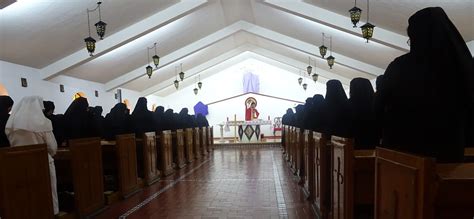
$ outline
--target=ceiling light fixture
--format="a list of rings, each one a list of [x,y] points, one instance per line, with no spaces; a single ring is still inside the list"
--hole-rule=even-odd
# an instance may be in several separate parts
[[[335,57],[332,56],[332,36],[330,36],[330,55],[331,56],[327,57],[327,62],[330,68],[331,70],[335,62]]]
[[[91,36],[90,25],[90,16],[89,14],[97,10],[98,10],[99,14],[99,20],[95,25],[97,34],[98,34],[101,40],[102,40],[104,35],[105,35],[106,27],[107,24],[101,20],[101,12],[100,7],[102,3],[102,2],[98,1],[97,4],[96,8],[92,9],[87,9],[88,30],[89,35],[84,40],[86,44],[86,48],[89,53],[91,57],[95,51],[96,44],[96,40]]]
[[[301,69],[299,69],[299,73],[300,77],[298,79],[298,84],[301,85],[303,81],[303,78],[301,77],[302,73],[301,75]]]
[[[179,73],[179,77],[181,81],[183,81],[185,76],[185,74],[182,69],[183,64],[181,62],[180,66],[181,72]]]
[[[312,71],[313,67],[312,69],[311,62],[311,57],[308,57],[308,65],[306,69],[309,76],[310,74],[311,76]]]
[[[372,38],[375,26],[376,25],[372,25],[374,24],[369,23],[369,0],[367,0],[367,20],[366,24],[365,24],[361,26],[362,34],[363,38],[367,40],[366,43],[368,43],[370,38]]]
[[[353,24],[353,28],[355,28],[357,27],[357,23],[360,21],[361,15],[362,10],[361,9],[357,7],[357,0],[355,0],[355,2],[354,7],[349,10],[350,14],[351,21]]]
[[[178,90],[179,86],[179,81],[177,80],[178,78],[177,70],[178,66],[175,66],[175,68],[176,80],[174,81],[174,85],[177,90]]]
[[[319,48],[319,51],[322,58],[325,58],[325,56],[327,52],[327,47],[324,45],[325,39],[326,38],[324,33],[322,33],[322,44]]]
[[[201,89],[203,84],[200,79],[200,75],[198,75],[199,81],[197,84],[199,89]]]
[[[312,76],[313,81],[316,82],[318,80],[318,76],[319,76],[316,71],[317,71],[317,66],[316,68],[317,62],[316,58],[314,61],[314,69],[315,71]]]

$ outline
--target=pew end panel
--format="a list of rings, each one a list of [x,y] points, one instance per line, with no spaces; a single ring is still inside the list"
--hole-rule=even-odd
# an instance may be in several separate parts
[[[314,144],[314,151],[315,159],[313,159],[314,165],[315,166],[314,171],[314,195],[313,208],[318,216],[324,219],[329,218],[330,208],[330,175],[330,162],[331,158],[330,149],[328,142],[329,136],[317,132],[313,132]]]
[[[176,132],[175,138],[173,138],[173,152],[174,156],[173,156],[176,168],[180,169],[185,167],[186,165],[186,163],[184,151],[185,147],[184,138],[184,133],[182,129],[178,129]]]
[[[199,128],[194,128],[193,131],[193,138],[194,148],[193,146],[194,152],[194,157],[197,159],[201,158],[201,146],[200,133]]]
[[[0,149],[0,217],[8,219],[36,218],[45,219],[50,219],[54,218],[50,177],[48,155],[47,148],[45,144],[34,145],[13,147],[4,148]]]
[[[303,190],[307,199],[310,201],[314,201],[314,161],[313,163],[314,157],[314,143],[313,132],[306,129],[304,137],[304,143],[305,145],[304,149],[305,173]]]
[[[161,133],[160,140],[160,169],[163,175],[164,176],[168,176],[174,173],[173,164],[172,166],[173,161],[172,150],[172,134],[170,130],[166,130]]]
[[[187,163],[191,163],[194,161],[194,157],[193,140],[193,133],[192,129],[186,128],[185,131],[185,153],[186,161]]]
[[[135,134],[125,134],[121,135],[116,135],[116,144],[115,149],[117,161],[118,173],[119,190],[122,197],[126,198],[136,193],[140,190],[138,183],[137,161],[136,146]]]
[[[144,134],[142,138],[143,149],[144,175],[145,184],[147,185],[151,185],[159,180],[161,174],[157,167],[157,141],[155,132],[147,132],[149,133],[144,133]]]

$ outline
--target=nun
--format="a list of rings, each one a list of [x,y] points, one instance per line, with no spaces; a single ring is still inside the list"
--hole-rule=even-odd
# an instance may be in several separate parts
[[[65,137],[67,139],[73,139],[93,137],[100,137],[100,134],[93,117],[93,114],[88,110],[89,104],[86,98],[80,97],[73,101],[66,111],[64,115]]]
[[[133,112],[132,112],[131,116],[133,124],[134,130],[137,136],[140,136],[147,132],[151,132],[155,131],[154,121],[153,118],[153,113],[147,109],[147,99],[144,97],[140,97],[138,100]]]
[[[163,106],[160,106],[156,107],[155,111],[153,114],[153,118],[155,127],[155,131],[158,133],[161,133],[164,129],[164,108]]]
[[[31,96],[29,97],[25,97],[14,107],[6,125],[5,132],[12,147],[37,144],[47,144],[48,154],[49,168],[53,202],[54,214],[58,214],[59,210],[56,181],[56,175],[53,157],[56,153],[57,149],[57,144],[53,132],[52,122],[44,116],[43,111],[44,107],[42,98],[38,96]]]
[[[323,132],[325,126],[324,121],[324,116],[323,112],[325,101],[324,96],[320,95],[321,94],[317,94],[313,96],[313,103],[310,109],[309,110],[310,112],[308,120],[312,123],[308,126],[310,130],[315,131],[321,133]]]
[[[384,147],[436,158],[438,162],[461,162],[464,158],[464,149],[468,136],[466,123],[469,108],[474,102],[474,75],[471,55],[463,38],[442,8],[438,7],[428,7],[417,12],[409,18],[407,31],[410,41],[410,52],[395,59],[387,68],[384,75],[384,82],[379,92],[380,97],[377,106],[383,110],[383,136],[382,143]]]
[[[349,110],[348,105],[348,100],[346,94],[340,81],[338,80],[329,80],[326,84],[326,93],[324,109],[325,120],[324,122],[325,126],[323,132],[324,133],[329,135],[333,135],[341,137],[351,137],[349,133],[349,118],[348,114]]]
[[[133,133],[133,129],[132,124],[131,117],[128,113],[127,106],[123,103],[117,103],[106,116],[104,122],[104,138],[107,140],[114,140],[116,135],[131,133]]]

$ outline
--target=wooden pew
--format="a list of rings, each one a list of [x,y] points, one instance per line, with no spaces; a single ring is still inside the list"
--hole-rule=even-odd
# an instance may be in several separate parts
[[[72,187],[74,194],[74,210],[77,217],[81,218],[96,215],[105,209],[103,170],[102,150],[100,138],[86,138],[82,139],[68,140],[68,148],[59,148],[54,158],[55,162],[58,187],[62,184],[72,183]]]
[[[321,219],[325,219],[329,218],[330,206],[330,179],[331,175],[330,170],[330,164],[331,158],[329,142],[329,136],[317,132],[313,132],[314,144],[314,160],[313,158],[314,166],[314,196],[313,207],[316,212]]]
[[[194,148],[194,155],[196,159],[199,159],[201,156],[201,143],[199,131],[201,129],[197,128],[194,128],[193,130],[193,134],[194,138],[193,141],[194,145],[193,150]]]
[[[186,162],[189,163],[193,162],[194,160],[194,153],[193,144],[194,146],[193,139],[193,130],[189,128],[187,128],[186,127],[184,136],[185,138],[185,154]]]
[[[0,218],[11,219],[36,218],[41,219],[54,218],[49,168],[48,156],[47,148],[45,144],[37,145],[4,148],[0,149]]]
[[[304,183],[303,190],[307,199],[310,201],[314,200],[314,162],[313,163],[314,157],[314,143],[313,132],[308,130],[306,130],[304,134],[304,162],[305,166]]]
[[[212,126],[208,129],[210,129],[209,136],[209,140],[210,150],[214,150],[214,133],[213,126]]]
[[[184,133],[182,129],[179,129],[175,131],[177,132],[173,132],[173,139],[172,141],[173,145],[172,150],[173,156],[173,160],[175,164],[175,167],[180,169],[185,167],[186,166],[186,162],[184,154],[185,145],[184,140]]]
[[[124,198],[128,197],[139,191],[137,167],[136,142],[135,138],[135,134],[125,134],[121,135],[116,135],[116,143],[112,149],[115,153],[117,163],[118,173],[118,182],[120,195]],[[103,145],[103,149],[110,151],[110,146],[106,143],[101,145]]]
[[[208,152],[207,147],[208,149],[207,140],[207,134],[205,130],[206,129],[205,127],[201,127],[200,129],[199,127],[199,131],[201,143],[200,148],[201,148],[201,152],[203,156],[207,156],[208,154]]]
[[[440,218],[472,219],[474,215],[474,163],[437,164],[434,159],[377,147],[376,152],[375,216],[375,218],[381,219],[388,218],[397,218],[410,219],[421,218],[425,219]]]
[[[166,130],[161,133],[159,140],[159,168],[161,172],[165,177],[174,173],[173,165],[172,146],[172,134],[170,130]]]
[[[350,139],[332,136],[331,143],[332,156],[331,169],[332,178],[331,181],[331,212],[334,219],[349,219],[361,217],[364,218],[373,218],[374,194],[375,160],[375,150],[354,150],[354,140]]]
[[[297,128],[293,127],[291,131],[291,140],[290,144],[291,150],[290,148],[291,153],[290,154],[291,170],[296,174],[297,166],[296,168],[297,160]],[[299,132],[299,129],[298,130]]]
[[[285,157],[286,161],[290,162],[291,154],[291,127],[289,126],[285,126]]]
[[[213,140],[211,134],[212,136],[212,127],[206,127],[206,129],[207,135],[206,133],[207,139],[206,137],[207,141],[207,150],[209,154],[212,150],[212,148]]]
[[[160,179],[161,174],[157,167],[157,142],[156,133],[154,132],[147,132],[149,133],[144,133],[141,143],[142,143],[143,151],[143,162],[144,174],[143,178],[146,185],[150,185],[154,183]]]
[[[299,178],[299,183],[302,184],[304,179],[303,180],[304,174],[304,129],[298,128],[296,128],[296,154],[296,171],[295,176],[296,174]]]

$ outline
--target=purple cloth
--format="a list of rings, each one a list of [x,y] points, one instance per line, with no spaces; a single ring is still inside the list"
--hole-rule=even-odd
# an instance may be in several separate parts
[[[200,114],[204,115],[202,116],[207,116],[208,114],[208,106],[204,104],[200,101],[194,106],[194,110],[195,116],[196,116]]]
[[[243,75],[243,92],[246,93],[252,92],[253,93],[259,93],[259,87],[260,83],[259,80],[259,76],[254,74],[250,72],[247,73]]]

